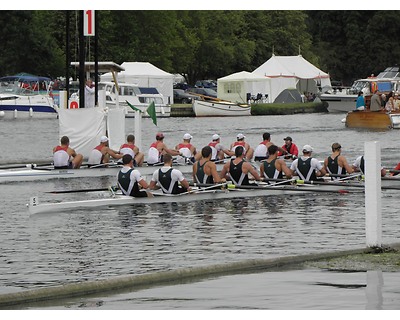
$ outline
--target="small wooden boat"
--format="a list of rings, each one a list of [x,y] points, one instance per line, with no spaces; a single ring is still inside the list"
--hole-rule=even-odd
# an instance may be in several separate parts
[[[392,113],[394,114],[382,112],[358,111],[352,111],[347,114],[345,122],[346,127],[351,128],[379,129],[384,129],[388,130],[394,128],[400,128],[400,118],[398,118],[400,114]]]
[[[197,117],[218,116],[247,116],[251,115],[251,106],[246,104],[239,104],[227,101],[219,100],[210,101],[198,100],[193,100],[193,108],[194,112]]]

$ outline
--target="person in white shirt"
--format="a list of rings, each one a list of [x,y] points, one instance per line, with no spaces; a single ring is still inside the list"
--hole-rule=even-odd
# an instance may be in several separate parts
[[[316,177],[321,177],[325,175],[326,171],[325,169],[318,159],[310,157],[312,152],[313,152],[313,148],[309,145],[304,145],[302,151],[304,155],[294,160],[290,168],[293,176],[299,176],[301,180],[308,181],[315,181],[319,179]]]
[[[153,190],[161,188],[164,194],[178,194],[187,192],[191,190],[188,182],[183,175],[181,171],[172,168],[172,156],[168,153],[163,156],[164,165],[163,167],[155,171],[151,180],[149,188]]]
[[[133,157],[129,154],[125,154],[122,159],[123,166],[117,175],[117,183],[119,188],[124,195],[135,197],[150,197],[154,196],[151,193],[144,190],[140,190],[141,188],[146,189],[149,187],[146,181],[144,180],[139,171],[133,168]]]
[[[93,108],[95,105],[95,90],[94,85],[92,79],[89,78],[86,82],[85,89],[85,108]]]

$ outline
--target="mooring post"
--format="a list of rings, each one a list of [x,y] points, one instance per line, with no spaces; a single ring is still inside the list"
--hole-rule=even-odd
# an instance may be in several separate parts
[[[366,219],[365,223],[366,237],[366,243],[368,247],[382,247],[382,238],[381,240],[382,233],[381,229],[382,225],[381,218],[381,153],[379,141],[370,141],[365,143],[365,150],[364,154],[365,160],[365,207]]]

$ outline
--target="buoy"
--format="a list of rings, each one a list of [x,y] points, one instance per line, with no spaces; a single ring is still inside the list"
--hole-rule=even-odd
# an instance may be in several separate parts
[[[33,110],[31,107],[29,110],[29,116],[32,117],[33,117]]]
[[[4,111],[0,111],[0,116],[1,118],[5,116],[5,112]]]
[[[16,119],[18,115],[18,112],[16,108],[14,111],[14,118]]]

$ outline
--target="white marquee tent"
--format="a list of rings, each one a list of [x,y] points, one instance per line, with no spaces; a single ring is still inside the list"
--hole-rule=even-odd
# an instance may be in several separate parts
[[[301,55],[295,56],[277,56],[273,55],[269,60],[253,71],[254,74],[261,75],[271,78],[271,87],[273,90],[272,94],[272,102],[280,92],[288,88],[296,88],[301,93],[305,92],[318,93],[318,87],[331,86],[330,75],[319,69],[305,59]]]
[[[157,88],[160,93],[166,98],[169,103],[173,104],[173,89],[174,75],[164,71],[161,69],[148,62],[125,62],[120,65],[126,70],[118,73],[117,76],[117,81],[122,82],[134,84],[140,87],[153,87]],[[101,76],[101,81],[113,81],[112,75],[110,71],[110,73],[106,73]]]
[[[261,93],[265,98],[265,94],[269,94],[271,90],[270,87],[270,79],[267,77],[245,71],[242,71],[217,79],[217,94],[218,98],[234,102],[243,103],[247,103],[247,92],[254,96]]]

